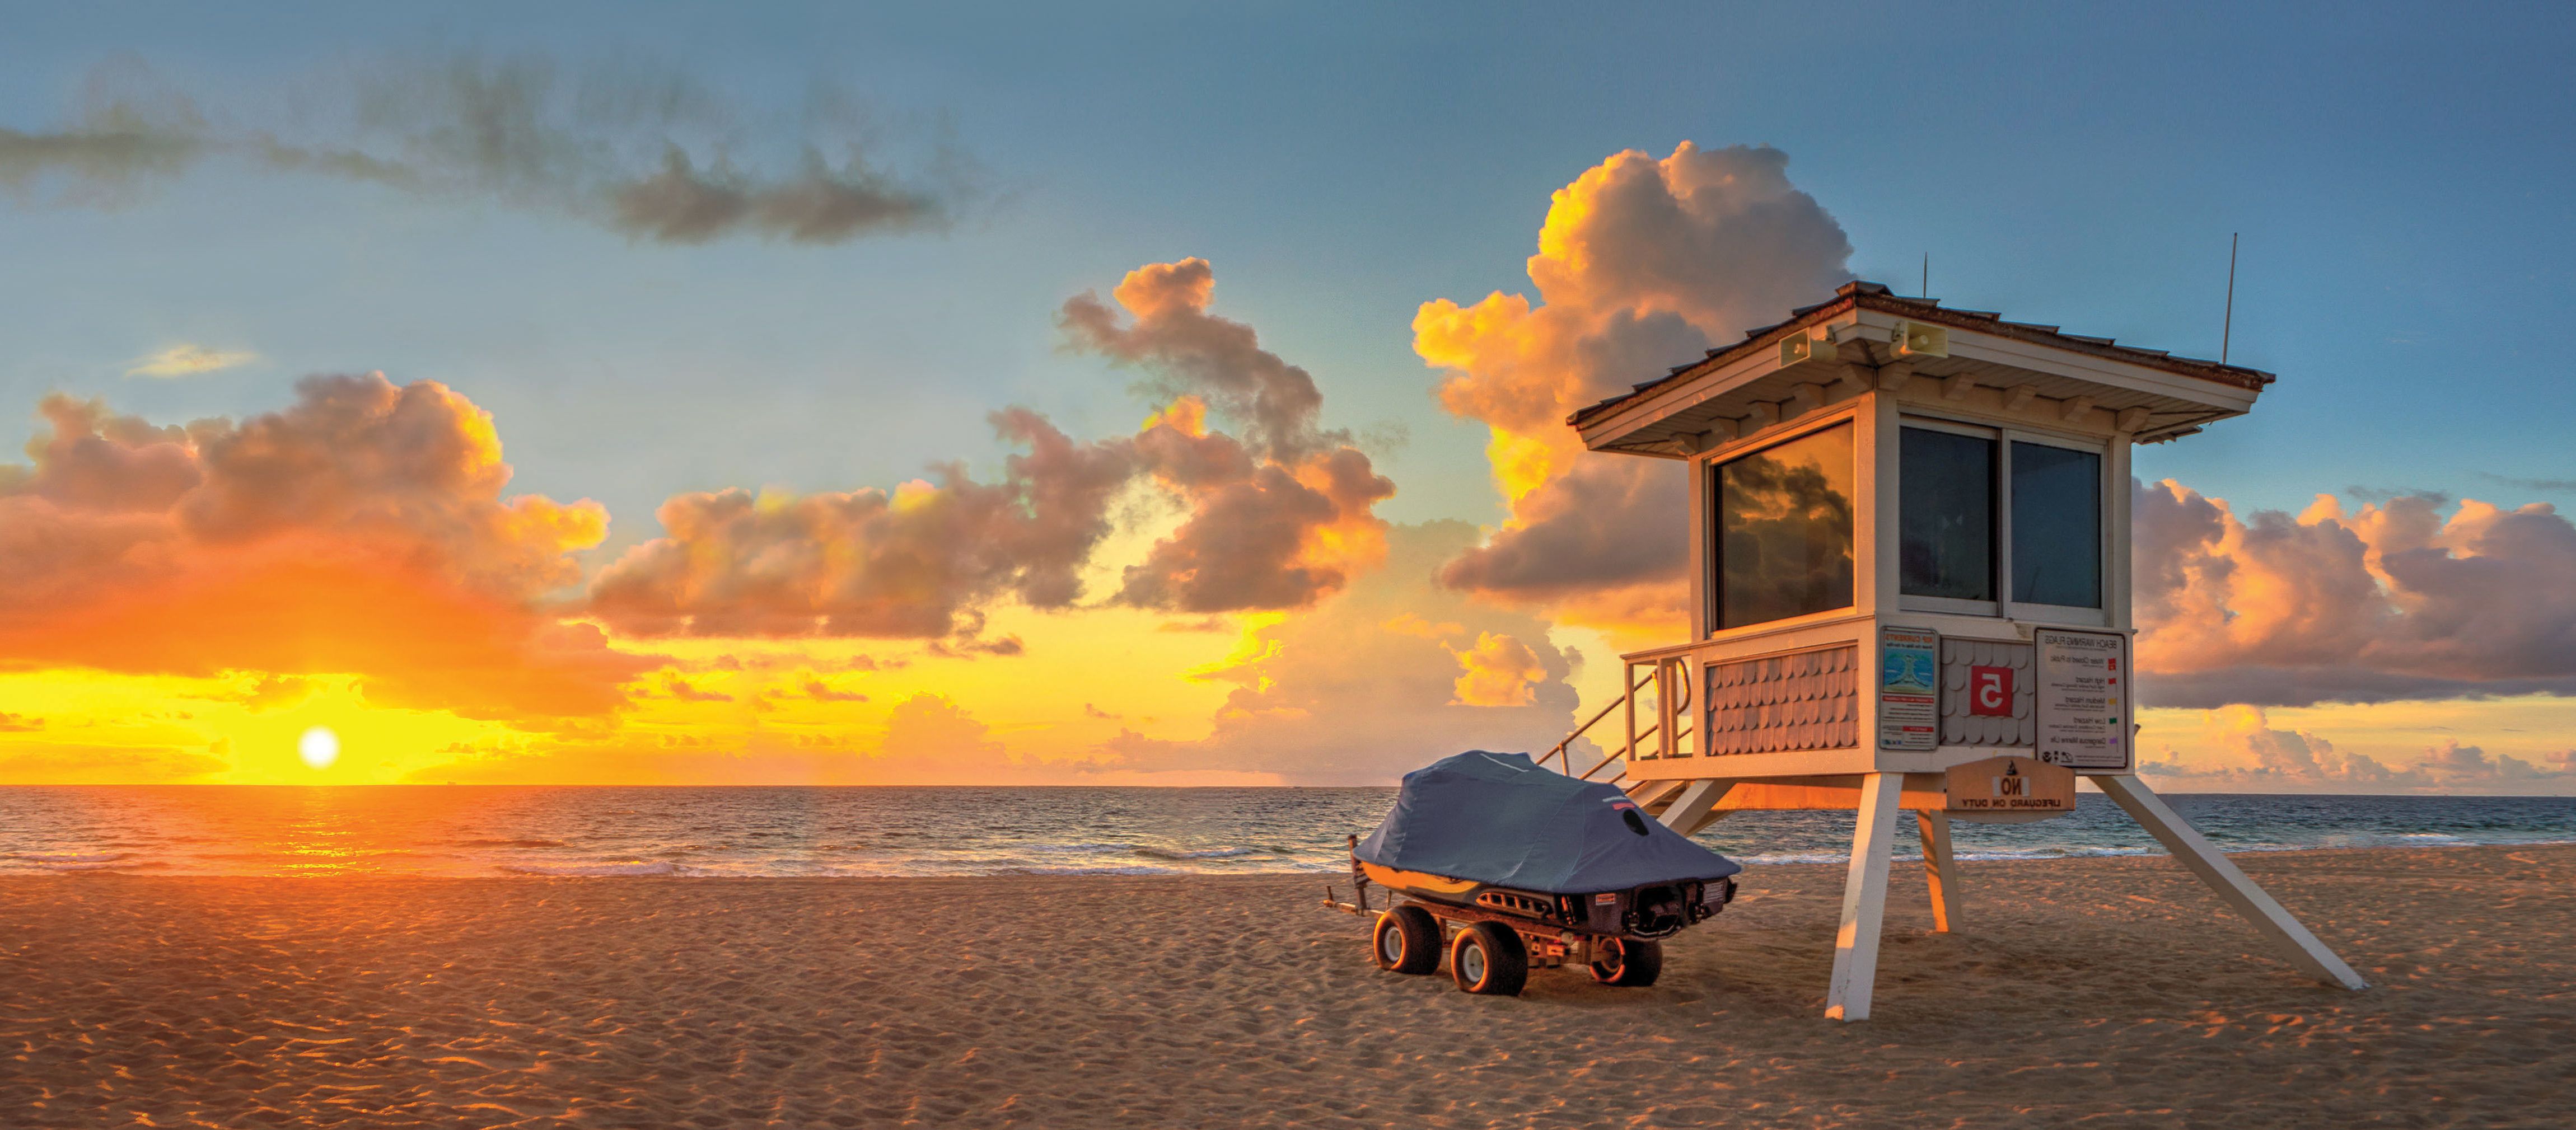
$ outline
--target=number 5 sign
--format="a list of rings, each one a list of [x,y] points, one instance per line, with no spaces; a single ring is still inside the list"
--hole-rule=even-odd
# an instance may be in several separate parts
[[[2013,717],[2014,687],[2013,671],[2010,667],[1976,666],[1971,668],[1968,690],[1969,700],[1969,714],[1977,716]]]

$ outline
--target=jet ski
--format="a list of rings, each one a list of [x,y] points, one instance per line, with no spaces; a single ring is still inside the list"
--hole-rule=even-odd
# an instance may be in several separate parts
[[[1367,913],[1367,887],[1375,885],[1411,900],[1379,913],[1375,957],[1383,968],[1423,974],[1437,967],[1440,944],[1451,928],[1452,973],[1469,992],[1517,993],[1520,976],[1493,976],[1511,967],[1587,964],[1605,984],[1651,984],[1661,966],[1660,940],[1716,915],[1733,898],[1739,865],[1652,820],[1621,789],[1541,769],[1526,755],[1474,751],[1449,757],[1405,776],[1394,808],[1376,830],[1350,848],[1358,904],[1326,900],[1337,909]]]

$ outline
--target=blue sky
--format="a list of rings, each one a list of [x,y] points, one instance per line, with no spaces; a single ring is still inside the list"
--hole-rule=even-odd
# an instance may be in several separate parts
[[[1218,308],[1318,375],[1331,423],[1408,435],[1381,465],[1402,487],[1387,517],[1496,519],[1477,426],[1438,411],[1407,327],[1419,302],[1516,289],[1549,193],[1617,149],[1768,142],[1852,236],[1855,272],[1910,290],[1928,251],[1934,294],[1956,304],[2193,354],[2215,355],[2229,232],[2245,232],[2233,359],[2283,374],[2257,416],[2139,456],[2138,468],[2244,504],[2287,507],[2349,485],[2567,503],[2567,491],[2486,478],[2566,479],[2571,398],[2551,326],[2571,281],[2570,10],[2554,5],[2443,12],[2357,5],[2320,15],[2239,5],[2101,8],[1693,6],[1573,13],[1527,7],[940,7],[935,11],[582,5],[389,7],[8,6],[0,59],[0,126],[32,131],[59,123],[91,69],[126,55],[202,104],[256,119],[329,68],[456,52],[642,62],[686,73],[753,112],[785,111],[819,81],[851,90],[881,117],[894,153],[918,155],[941,129],[984,167],[994,194],[951,231],[809,246],[741,239],[681,248],[645,243],[551,214],[209,164],[125,207],[0,209],[0,301],[10,310],[0,400],[24,406],[61,387],[158,418],[273,409],[301,373],[374,369],[450,382],[497,415],[521,488],[606,501],[622,542],[649,535],[652,505],[679,489],[772,484],[814,490],[896,482],[933,460],[997,458],[983,412],[1026,402],[1085,435],[1130,429],[1144,408],[1116,391],[1127,377],[1056,349],[1055,307],[1139,264],[1200,254],[1217,264]],[[122,376],[134,358],[180,340],[259,352],[259,364],[175,382]]]

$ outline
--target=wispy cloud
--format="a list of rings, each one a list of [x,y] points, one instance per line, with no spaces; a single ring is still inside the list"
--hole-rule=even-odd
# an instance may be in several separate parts
[[[301,83],[295,100],[313,112],[290,119],[202,104],[130,57],[113,60],[94,71],[59,126],[27,129],[0,124],[0,197],[24,205],[112,207],[128,204],[208,160],[230,160],[267,173],[361,182],[416,196],[479,200],[575,216],[638,240],[691,244],[744,234],[807,244],[834,244],[869,235],[944,228],[983,194],[983,170],[934,127],[908,173],[888,166],[889,133],[868,106],[821,84],[793,111],[779,113],[740,103],[678,71],[635,65],[566,67],[544,56],[467,54],[385,58]]]
[[[2488,472],[2478,472],[2480,477],[2497,483],[2539,492],[2552,493],[2576,492],[2576,479],[2564,478],[2540,478],[2507,476]]]
[[[177,378],[237,367],[258,360],[258,354],[245,350],[223,350],[196,344],[180,344],[139,359],[127,371],[127,375],[161,378]]]

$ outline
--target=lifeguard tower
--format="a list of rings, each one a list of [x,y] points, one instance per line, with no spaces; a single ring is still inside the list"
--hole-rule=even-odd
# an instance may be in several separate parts
[[[1685,835],[1739,809],[1855,808],[1857,817],[1826,1016],[1857,1021],[1868,1015],[1898,813],[1916,812],[1938,931],[1958,922],[1949,821],[2027,821],[2072,813],[2077,776],[2088,777],[2304,972],[2351,989],[2365,982],[2135,777],[2130,598],[2130,451],[2249,411],[2272,375],[1895,296],[1879,283],[1853,282],[1822,303],[1570,417],[1590,450],[1683,461],[1689,466],[1692,630],[1688,643],[1626,655],[1626,692],[1549,754],[1574,773],[1572,741],[1614,713],[1625,716],[1624,742],[1580,777],[1610,771],[1648,810]]]

